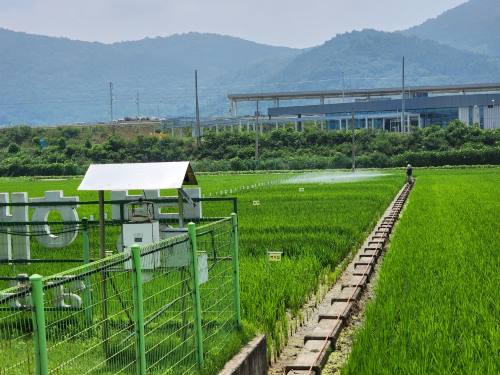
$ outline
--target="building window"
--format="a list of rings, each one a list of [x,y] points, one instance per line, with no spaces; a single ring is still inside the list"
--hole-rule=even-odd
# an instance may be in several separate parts
[[[429,109],[424,109],[421,114],[424,120],[424,126],[438,125],[444,127],[450,122],[459,118],[458,109],[457,107],[453,108],[449,108]]]

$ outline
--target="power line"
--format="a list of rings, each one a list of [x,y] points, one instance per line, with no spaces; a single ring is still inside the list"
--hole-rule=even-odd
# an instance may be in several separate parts
[[[141,118],[140,117],[140,102],[139,91],[137,91],[136,99],[137,113],[137,119]]]
[[[109,89],[110,107],[110,124],[114,123],[113,122],[113,83],[111,82],[109,82]]]
[[[405,58],[403,55],[402,62],[402,106],[401,117],[400,132],[405,130],[405,81]]]
[[[345,96],[345,79],[344,72],[342,72],[342,102],[344,102]]]
[[[260,126],[259,115],[260,117],[259,108],[259,100],[257,100],[256,103],[256,113],[255,111],[256,121],[254,125],[255,127],[255,158],[258,165],[259,162],[259,140]]]
[[[201,136],[200,117],[199,107],[198,92],[198,79],[197,70],[195,70],[195,104],[196,124],[196,129],[197,145],[201,147]]]

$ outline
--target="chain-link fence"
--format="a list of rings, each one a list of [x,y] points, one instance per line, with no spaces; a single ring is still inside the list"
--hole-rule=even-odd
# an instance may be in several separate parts
[[[55,222],[37,223],[29,222],[22,224],[0,223],[0,251],[4,251],[0,258],[0,290],[14,286],[21,280],[34,273],[51,274],[99,259],[99,227],[97,222],[89,222],[84,220],[77,222]],[[105,228],[105,245],[106,253],[110,255],[118,252],[121,229],[121,222],[107,221]],[[65,246],[53,247],[51,242],[58,241]],[[88,239],[88,247],[84,247],[85,240]],[[15,253],[16,249],[23,249],[23,254],[19,251]],[[10,249],[10,256],[7,255],[6,249]]]
[[[233,257],[237,233],[233,223],[227,220],[222,220],[197,229],[198,249],[201,259],[207,258],[208,279],[201,285],[201,306],[203,319],[202,330],[206,353],[217,352],[220,348],[218,344],[223,343],[227,337],[234,329],[234,323],[240,321],[240,316],[234,313],[240,311],[235,308],[239,303],[239,294],[233,293],[234,290],[239,290],[239,286],[235,283],[240,277],[233,273],[238,270],[237,265],[238,259]]]
[[[0,291],[0,374],[114,374],[118,373],[165,374],[195,373],[203,367],[204,359],[220,348],[239,325],[238,242],[236,215],[205,225],[189,224],[189,233],[184,233],[140,248],[136,246],[121,253],[46,277],[18,276],[16,286]],[[82,249],[94,248],[87,233],[82,236]]]
[[[57,273],[88,261],[100,259],[99,242],[98,202],[51,202],[7,203],[0,199],[0,290],[14,286],[27,275],[36,273],[47,274]],[[127,210],[131,202],[123,200],[105,201],[104,209],[106,217],[105,224],[105,250],[107,255],[116,254],[122,246],[122,224],[128,222]],[[237,202],[235,198],[205,198],[192,198],[196,204],[203,205],[203,216],[187,219],[201,226],[227,216],[232,212],[237,212]],[[57,209],[63,212],[75,208],[79,216],[87,219],[75,221],[69,221],[57,214]],[[174,218],[158,218],[162,230],[178,226],[178,219]],[[178,199],[163,198],[147,200],[159,206],[178,203]],[[15,222],[9,214],[18,210],[24,212],[25,221]],[[36,214],[37,209],[46,209],[50,207],[45,221],[34,221],[36,218],[40,219],[42,215]],[[87,255],[83,246],[83,234],[88,236],[89,246]],[[161,212],[162,208],[156,208]]]
[[[33,374],[35,369],[34,350],[33,324],[31,306],[31,285],[28,279],[20,280],[19,285],[11,288],[5,289],[0,292],[0,358],[2,358],[0,368],[0,374]]]

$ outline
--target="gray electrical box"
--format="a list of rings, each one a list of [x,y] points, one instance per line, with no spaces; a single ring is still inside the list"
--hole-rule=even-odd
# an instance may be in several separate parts
[[[160,236],[159,221],[151,221],[153,222],[139,223],[126,223],[122,225],[123,235],[123,245],[125,253],[130,254],[131,246],[135,244],[142,246],[158,242],[160,241]],[[141,265],[143,270],[153,270],[161,265],[160,253],[159,251],[145,256],[141,258]],[[126,263],[126,269],[131,269],[131,263],[130,261]]]

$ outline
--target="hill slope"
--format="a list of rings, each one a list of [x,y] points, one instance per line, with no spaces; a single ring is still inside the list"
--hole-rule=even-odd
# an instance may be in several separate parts
[[[109,118],[108,109],[109,98],[107,82],[114,81],[115,107],[115,118],[135,114],[135,91],[140,90],[143,111],[151,113],[152,106],[155,114],[159,103],[163,113],[192,113],[193,81],[193,70],[199,68],[201,92],[204,86],[216,85],[218,77],[265,58],[280,59],[299,54],[300,50],[264,45],[228,36],[192,33],[168,37],[110,44],[93,43],[27,34],[0,29],[0,75],[2,83],[0,90],[0,124],[12,122],[44,123],[53,122],[105,120]]]
[[[320,46],[305,52],[293,59],[277,74],[272,79],[278,81],[288,81],[290,89],[314,89],[332,87],[341,88],[341,73],[345,73],[347,87],[359,88],[399,86],[401,82],[401,65],[402,55],[406,57],[406,67],[407,81],[409,85],[500,81],[500,60],[459,50],[430,41],[395,33],[382,32],[371,30],[364,30],[339,35]]]
[[[420,25],[403,32],[407,35],[413,35],[422,38],[437,41],[457,48],[479,53],[500,57],[500,0],[471,0],[466,3],[445,12],[436,18],[430,19]]]
[[[334,89],[342,87],[341,72],[345,72],[346,88],[388,87],[400,85],[402,54],[407,58],[407,81],[409,85],[500,81],[500,59],[457,49],[431,41],[401,34],[365,30],[340,35],[317,47],[303,50],[268,46],[226,36],[193,33],[168,37],[110,44],[93,43],[25,34],[0,29],[0,124],[18,123],[37,124],[109,121],[109,81],[114,82],[113,101],[114,119],[136,115],[136,93],[140,93],[140,114],[150,116],[194,116],[193,69],[199,68],[200,104],[202,116],[227,114],[227,94],[233,92]],[[245,113],[245,106],[240,106],[240,113]]]

